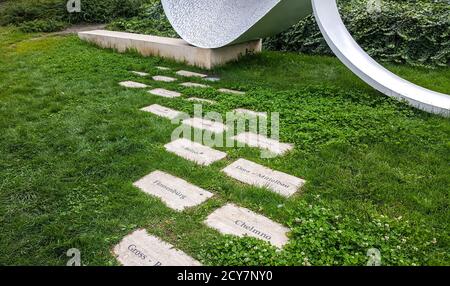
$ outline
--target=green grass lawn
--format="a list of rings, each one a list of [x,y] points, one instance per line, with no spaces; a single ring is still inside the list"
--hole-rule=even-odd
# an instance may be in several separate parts
[[[65,254],[69,248],[80,248],[83,265],[118,265],[110,251],[123,237],[138,228],[144,228],[207,265],[365,265],[367,249],[374,247],[380,249],[384,265],[449,265],[450,120],[416,110],[386,97],[373,90],[352,74],[336,58],[267,52],[212,71],[223,80],[210,85],[248,91],[245,97],[221,94],[213,89],[186,89],[174,84],[159,83],[133,75],[130,70],[146,71],[152,74],[174,75],[170,72],[161,73],[154,67],[160,65],[197,71],[193,68],[155,58],[143,58],[133,54],[119,54],[83,43],[75,36],[37,36],[0,28],[0,265],[64,265],[68,259]],[[204,106],[205,111],[226,112],[236,108],[280,112],[282,141],[296,144],[296,149],[285,156],[261,160],[259,150],[251,148],[222,148],[229,157],[208,167],[200,167],[163,150],[176,126],[169,121],[138,110],[155,103],[193,114],[193,104],[181,98],[167,99],[150,95],[144,90],[128,90],[117,85],[122,80],[134,80],[218,101],[218,105]],[[221,235],[203,224],[206,216],[227,202],[232,202],[262,214],[291,228],[290,242],[281,252],[259,240]],[[132,186],[133,182],[155,170],[166,171],[214,193],[215,197],[197,207],[178,213]],[[238,158],[245,158],[275,169],[306,179],[307,183],[301,192],[288,200],[267,190],[246,186],[228,177],[219,171]],[[450,68],[431,70],[399,66],[387,67],[419,85],[450,94]]]

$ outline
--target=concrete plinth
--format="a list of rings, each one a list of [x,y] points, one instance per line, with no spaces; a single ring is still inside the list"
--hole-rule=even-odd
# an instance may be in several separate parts
[[[134,50],[145,56],[157,56],[174,60],[180,62],[206,69],[211,69],[231,61],[236,61],[242,56],[249,54],[258,53],[262,51],[262,40],[257,40],[216,49],[207,49],[195,47],[180,39],[153,36],[147,35],[101,30],[96,30],[77,33],[81,39],[93,43],[103,48],[111,48],[123,53],[128,50]]]

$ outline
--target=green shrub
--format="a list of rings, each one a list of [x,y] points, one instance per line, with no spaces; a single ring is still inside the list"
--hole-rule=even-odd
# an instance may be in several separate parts
[[[68,24],[65,22],[55,20],[51,19],[45,20],[37,19],[39,20],[35,20],[21,23],[19,27],[21,31],[29,33],[36,32],[53,32],[62,30],[66,28]]]
[[[150,2],[147,0],[81,0],[81,13],[68,13],[66,7],[67,0],[15,0],[6,2],[0,13],[0,25],[19,25],[25,22],[37,20],[49,20],[49,19],[71,23],[78,23],[82,22],[93,23],[106,23],[120,17],[132,17],[138,15],[143,3]]]
[[[366,52],[378,60],[399,63],[405,63],[418,66],[448,66],[450,62],[450,5],[446,2],[436,3],[428,1],[404,1],[382,0],[381,12],[370,12],[367,8],[367,0],[353,0],[351,1],[340,1],[340,7],[342,16],[347,27],[356,40]],[[287,31],[265,40],[265,47],[270,50],[293,51],[314,54],[332,54],[321,34],[313,16],[309,16]]]
[[[159,36],[172,37],[178,37],[178,35],[172,27],[165,15],[163,8],[160,1],[151,1],[150,3],[146,3],[141,6],[139,15],[130,19],[122,18],[118,19],[114,21],[108,25],[108,29],[115,30],[137,33],[150,34]]]
[[[65,2],[60,0],[18,0],[14,1],[7,1],[2,8],[0,12],[0,25],[18,25],[25,22],[33,21],[39,19],[53,19],[62,20],[65,18],[64,15],[66,13]]]

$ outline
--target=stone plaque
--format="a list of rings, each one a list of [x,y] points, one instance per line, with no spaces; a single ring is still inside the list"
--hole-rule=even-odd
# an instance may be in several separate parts
[[[129,88],[146,88],[147,86],[148,85],[132,81],[122,81],[124,82],[120,82],[119,84],[124,87]]]
[[[212,82],[216,82],[220,81],[220,78],[218,77],[207,77],[202,79],[204,79],[204,80]]]
[[[137,75],[140,76],[144,77],[150,75],[148,73],[136,71],[132,71],[132,73]]]
[[[173,82],[177,80],[178,79],[166,76],[153,76],[152,79],[156,81],[167,82]]]
[[[218,90],[219,92],[231,94],[240,95],[245,95],[245,92],[238,91],[229,89],[222,88]]]
[[[122,239],[122,240],[119,244],[115,246],[113,250],[117,260],[124,266],[201,266],[201,264],[183,252],[174,248],[171,244],[167,243],[156,237],[148,234],[146,230],[141,229],[135,231]]]
[[[198,77],[203,78],[207,77],[207,75],[193,72],[183,70],[179,70],[181,71],[176,72],[176,74],[181,76],[188,77]]]
[[[213,104],[217,103],[215,101],[201,98],[195,97],[191,97],[186,100],[196,102],[202,103]]]
[[[155,89],[151,90],[150,89],[149,93],[159,96],[169,98],[173,98],[180,97],[181,95],[181,93],[160,88]]]
[[[133,185],[137,187],[146,193],[159,198],[169,207],[178,211],[183,211],[184,209],[198,205],[202,203],[214,195],[213,194],[189,183],[181,179],[161,171],[155,171],[136,182]]]
[[[152,113],[158,116],[166,118],[172,120],[179,116],[183,114],[183,113],[157,104],[153,104],[153,105],[143,108],[140,110]]]
[[[289,151],[291,151],[294,147],[292,144],[282,143],[276,140],[268,138],[266,136],[249,132],[244,132],[246,133],[241,133],[231,138],[241,143],[246,144],[249,146],[254,147],[265,149],[277,155],[282,155]]]
[[[186,87],[202,88],[207,88],[210,86],[203,84],[188,82],[184,82],[186,83],[182,83],[179,85]]]
[[[181,157],[194,162],[200,165],[208,166],[209,165],[226,157],[226,153],[219,151],[195,142],[191,141],[187,139],[182,138],[171,142],[165,145],[166,150],[170,152],[174,153]]]
[[[230,204],[228,204],[217,210],[207,217],[205,222],[208,226],[213,228],[224,234],[236,235],[241,237],[246,236],[254,237],[266,241],[279,248],[282,248],[288,241],[287,233],[289,232],[289,229],[261,215],[255,213],[247,209]]]
[[[209,131],[213,133],[222,133],[227,130],[228,130],[228,127],[222,123],[209,120],[201,118],[193,117],[195,118],[191,118],[183,120],[183,124],[194,127],[195,128]]]
[[[227,175],[241,182],[249,184],[258,187],[264,187],[274,192],[287,197],[291,196],[297,192],[305,183],[305,180],[282,172],[276,171],[250,161],[244,159],[240,159],[235,162],[224,169],[223,170]]]

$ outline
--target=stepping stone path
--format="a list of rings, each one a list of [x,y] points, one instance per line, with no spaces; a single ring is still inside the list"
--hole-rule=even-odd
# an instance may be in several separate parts
[[[290,230],[284,226],[250,210],[231,204],[227,204],[210,214],[204,222],[208,226],[215,229],[224,234],[236,235],[240,237],[249,236],[266,241],[279,248],[288,243],[287,234]],[[124,238],[114,249],[114,253],[121,265],[144,266],[200,266],[199,262],[155,236],[149,235],[146,230],[141,229],[135,231]],[[177,211],[183,211],[189,208],[200,205],[213,196],[213,194],[182,179],[158,170],[151,173],[134,183],[134,186],[146,193],[159,199],[170,208]],[[306,182],[302,179],[258,164],[244,159],[238,160],[221,170],[230,177],[249,185],[267,189],[282,196],[289,197],[298,192]],[[182,138],[172,141],[164,146],[167,151],[203,166],[208,166],[227,157],[226,153],[187,139]],[[282,143],[262,135],[249,132],[245,132],[231,138],[252,147],[256,147],[268,150],[273,153],[281,155],[293,149],[293,144]],[[220,122],[195,117],[183,120],[182,124],[219,134],[228,130],[227,126]],[[140,109],[142,110],[172,120],[185,113],[156,104]],[[211,82],[219,81],[221,79],[203,74],[180,70],[175,74],[185,77],[198,77]],[[182,97],[181,93],[160,88],[147,91],[151,94],[168,98]],[[267,113],[254,111],[243,108],[234,109],[234,114],[252,117],[268,117]],[[119,82],[121,86],[133,88],[147,88],[146,84],[130,81]],[[189,82],[183,82],[180,86],[204,88],[211,87],[204,84]],[[245,96],[246,92],[222,88],[218,92]],[[215,104],[215,101],[191,96],[187,101]],[[174,82],[176,78],[158,75],[151,78],[157,81]],[[144,77],[150,74],[133,70],[132,73]],[[155,67],[160,70],[169,71],[168,67]]]
[[[287,233],[289,232],[289,229],[261,215],[255,213],[247,209],[230,204],[228,204],[217,210],[208,216],[205,222],[208,226],[217,230],[223,234],[228,234],[242,237],[245,236],[249,236],[266,241],[279,248],[282,248],[288,241]]]
[[[204,79],[204,80],[212,82],[216,82],[220,81],[220,78],[216,77],[207,77],[202,79]]]
[[[191,141],[187,139],[182,138],[171,142],[165,145],[166,150],[175,154],[183,158],[194,162],[200,165],[207,166],[217,161],[224,159],[227,155],[226,153],[219,151],[203,145],[196,142]]]
[[[124,82],[120,82],[119,85],[120,85],[127,88],[145,88],[149,87],[145,84],[140,83],[132,81],[122,81]]]
[[[200,263],[183,252],[174,248],[171,244],[167,243],[156,237],[148,234],[146,230],[135,230],[134,232],[122,239],[120,243],[114,247],[114,253],[118,261],[124,266],[201,266]]]
[[[165,82],[172,82],[177,81],[177,79],[172,77],[164,76],[153,76],[152,79],[156,81]]]
[[[132,71],[132,73],[137,75],[139,76],[146,77],[144,76],[149,76],[149,74],[144,72],[134,71]]]
[[[231,138],[239,142],[247,145],[251,147],[255,147],[265,149],[277,155],[282,155],[289,151],[291,151],[294,147],[292,144],[282,143],[276,140],[268,138],[266,136],[249,132],[241,133],[236,136],[234,136]]]
[[[220,92],[230,94],[241,95],[245,95],[245,92],[234,90],[222,88],[218,90]]]
[[[155,95],[168,98],[173,98],[180,97],[181,95],[181,93],[160,88],[159,88],[148,91],[148,92],[154,95]]]
[[[196,97],[191,97],[186,100],[190,101],[204,103],[211,104],[215,104],[216,102],[212,100],[205,99]]]
[[[182,123],[186,125],[190,126],[194,128],[210,131],[210,132],[218,134],[222,133],[227,130],[228,130],[228,127],[222,123],[209,120],[201,118],[194,117],[194,118],[185,119]]]
[[[189,183],[181,179],[161,171],[155,171],[134,183],[134,185],[146,193],[161,199],[168,207],[178,211],[183,211],[184,209],[198,205],[202,203],[214,195],[213,194]]]
[[[256,112],[251,110],[239,108],[234,110],[234,113],[238,115],[242,115],[252,117],[262,117],[267,118],[267,113],[265,112]]]
[[[185,77],[197,77],[204,78],[208,76],[208,75],[197,73],[183,70],[179,70],[181,71],[176,72],[177,75]]]
[[[210,86],[203,84],[189,82],[185,82],[185,83],[180,84],[181,86],[188,87],[206,88],[210,87]]]
[[[305,180],[282,172],[272,170],[266,167],[244,159],[240,159],[228,166],[223,170],[227,175],[241,182],[249,184],[258,187],[266,188],[276,193],[286,197],[290,197],[294,194],[305,184]]]
[[[143,108],[140,110],[152,113],[158,116],[166,118],[172,120],[182,115],[183,113],[157,104],[153,104],[153,105]]]

